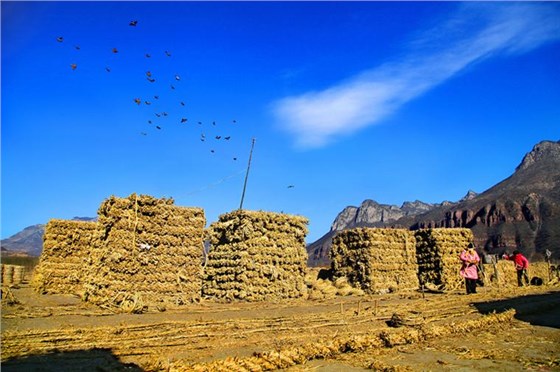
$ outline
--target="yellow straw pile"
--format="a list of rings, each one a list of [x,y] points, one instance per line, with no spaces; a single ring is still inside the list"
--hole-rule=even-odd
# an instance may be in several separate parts
[[[259,301],[301,297],[305,295],[307,288],[304,280],[306,269],[307,253],[305,249],[305,241],[308,220],[303,217],[269,212],[240,210],[221,215],[218,221],[210,225],[208,234],[211,246],[207,259],[202,290],[204,296],[224,300],[236,300]]]
[[[150,196],[133,194],[126,198],[110,197],[102,203],[98,211],[98,221],[102,228],[101,245],[90,256],[84,299],[96,304],[119,309],[126,312],[141,312],[148,306],[154,306],[160,310],[168,306],[179,305],[199,299],[202,276],[203,240],[205,218],[203,209],[175,206],[172,199],[158,199]]]
[[[380,293],[405,289],[414,289],[418,288],[415,240],[412,232],[402,229],[358,228],[342,231],[334,237],[330,253],[334,278],[346,277],[352,285],[369,293]]]

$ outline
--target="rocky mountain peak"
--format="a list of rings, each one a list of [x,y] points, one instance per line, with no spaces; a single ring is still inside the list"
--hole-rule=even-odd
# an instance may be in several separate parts
[[[359,226],[372,226],[385,224],[394,222],[405,216],[414,216],[428,211],[434,208],[436,204],[430,204],[417,200],[413,202],[405,201],[400,208],[396,205],[382,204],[370,199],[363,201],[359,207],[351,206],[346,207],[338,215],[331,226],[331,232],[338,231]]]
[[[473,190],[469,190],[465,196],[461,199],[460,198],[460,202],[467,201],[471,200],[478,196],[478,193],[474,192]]]
[[[544,160],[560,161],[560,141],[556,142],[550,141],[542,141],[534,146],[532,150],[528,153],[525,156],[520,164],[516,169],[516,171],[524,170],[530,167],[535,164]]]
[[[415,215],[423,213],[428,211],[434,208],[434,204],[427,203],[417,200],[413,201],[415,202],[405,201],[400,208],[407,216],[411,215]]]

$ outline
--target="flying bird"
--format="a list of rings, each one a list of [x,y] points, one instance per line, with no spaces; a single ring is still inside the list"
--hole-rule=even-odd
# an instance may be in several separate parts
[[[145,136],[148,134],[145,132],[141,132],[141,135]]]
[[[231,136],[228,136],[223,139],[227,140],[230,140]]]
[[[152,124],[152,120],[148,120],[148,123],[151,124]]]
[[[134,20],[130,22],[129,25],[132,26],[136,26],[138,22],[137,20]]]
[[[61,36],[56,38],[57,42],[63,42],[64,40],[65,39]]]
[[[159,126],[157,126],[155,127],[159,130],[163,129]]]
[[[111,72],[111,71],[110,67],[106,67],[105,69],[107,72]]]
[[[146,53],[145,56],[146,58],[150,58],[152,56],[150,54]]]
[[[197,123],[200,125],[202,125],[202,122],[200,121]]]
[[[231,121],[234,123],[237,123],[237,121],[235,120]]]
[[[158,117],[160,117],[162,116],[158,113],[156,113],[154,114]]]
[[[74,63],[69,66],[73,69],[71,70],[76,70],[77,66],[78,65]]]
[[[175,90],[175,87],[172,85],[170,85],[171,89],[174,90]]]
[[[141,103],[141,99],[139,98],[135,98],[134,101],[137,105],[140,105]]]
[[[152,75],[151,71],[146,71],[146,75],[149,77],[153,76]]]
[[[213,125],[214,125],[215,127],[216,123],[214,120],[212,124]]]
[[[151,105],[151,103],[152,102],[148,101],[143,102],[147,105]]]
[[[159,99],[159,96],[157,95],[154,96],[155,99]]]
[[[179,81],[181,79],[179,75],[175,75],[175,80]]]
[[[112,52],[116,54],[117,52],[118,54],[118,49],[116,48],[112,48]]]
[[[80,46],[79,45],[75,45],[75,49],[78,50],[80,50]]]
[[[237,157],[234,157],[233,160],[236,161],[237,161]]]
[[[215,152],[212,148],[211,153],[215,153]]]
[[[164,116],[168,116],[168,113],[166,112],[162,112],[163,117]]]
[[[172,54],[168,51],[165,51],[165,53],[169,58],[171,55]]]
[[[288,188],[288,189],[296,187],[294,185],[290,185],[286,187]]]
[[[221,139],[221,136],[217,136],[215,137],[217,140]]]
[[[181,121],[181,123],[183,123],[187,122],[187,119],[186,118],[182,118]]]
[[[179,103],[183,106],[185,106],[185,103],[182,101]]]
[[[156,81],[154,78],[147,77],[147,80],[152,83]]]

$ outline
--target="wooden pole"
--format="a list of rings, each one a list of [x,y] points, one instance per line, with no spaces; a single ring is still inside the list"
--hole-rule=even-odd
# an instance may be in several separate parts
[[[253,138],[249,157],[247,169],[242,194],[239,210],[242,210],[246,189],[249,173],[251,163],[252,155],[254,147],[255,142],[255,138]]]

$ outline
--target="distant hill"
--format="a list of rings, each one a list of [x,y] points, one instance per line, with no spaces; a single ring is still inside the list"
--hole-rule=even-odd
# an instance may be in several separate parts
[[[542,258],[545,249],[552,251],[555,259],[560,259],[560,142],[544,141],[536,145],[524,158],[511,176],[481,194],[469,191],[465,197],[457,202],[444,202],[440,204],[430,204],[417,201],[412,203],[406,202],[401,207],[379,204],[370,200],[364,201],[360,207],[346,207],[336,218],[329,232],[315,242],[308,244],[309,264],[313,266],[329,264],[328,254],[332,237],[340,230],[359,226],[382,227],[399,227],[413,229],[433,227],[467,227],[473,231],[476,245],[492,253],[508,250],[519,249],[532,259]]]
[[[1,250],[3,255],[26,255],[38,257],[41,254],[43,245],[43,239],[45,224],[38,224],[30,226],[6,239],[0,241]],[[97,218],[83,217],[75,217],[71,220],[84,221],[95,221]]]

